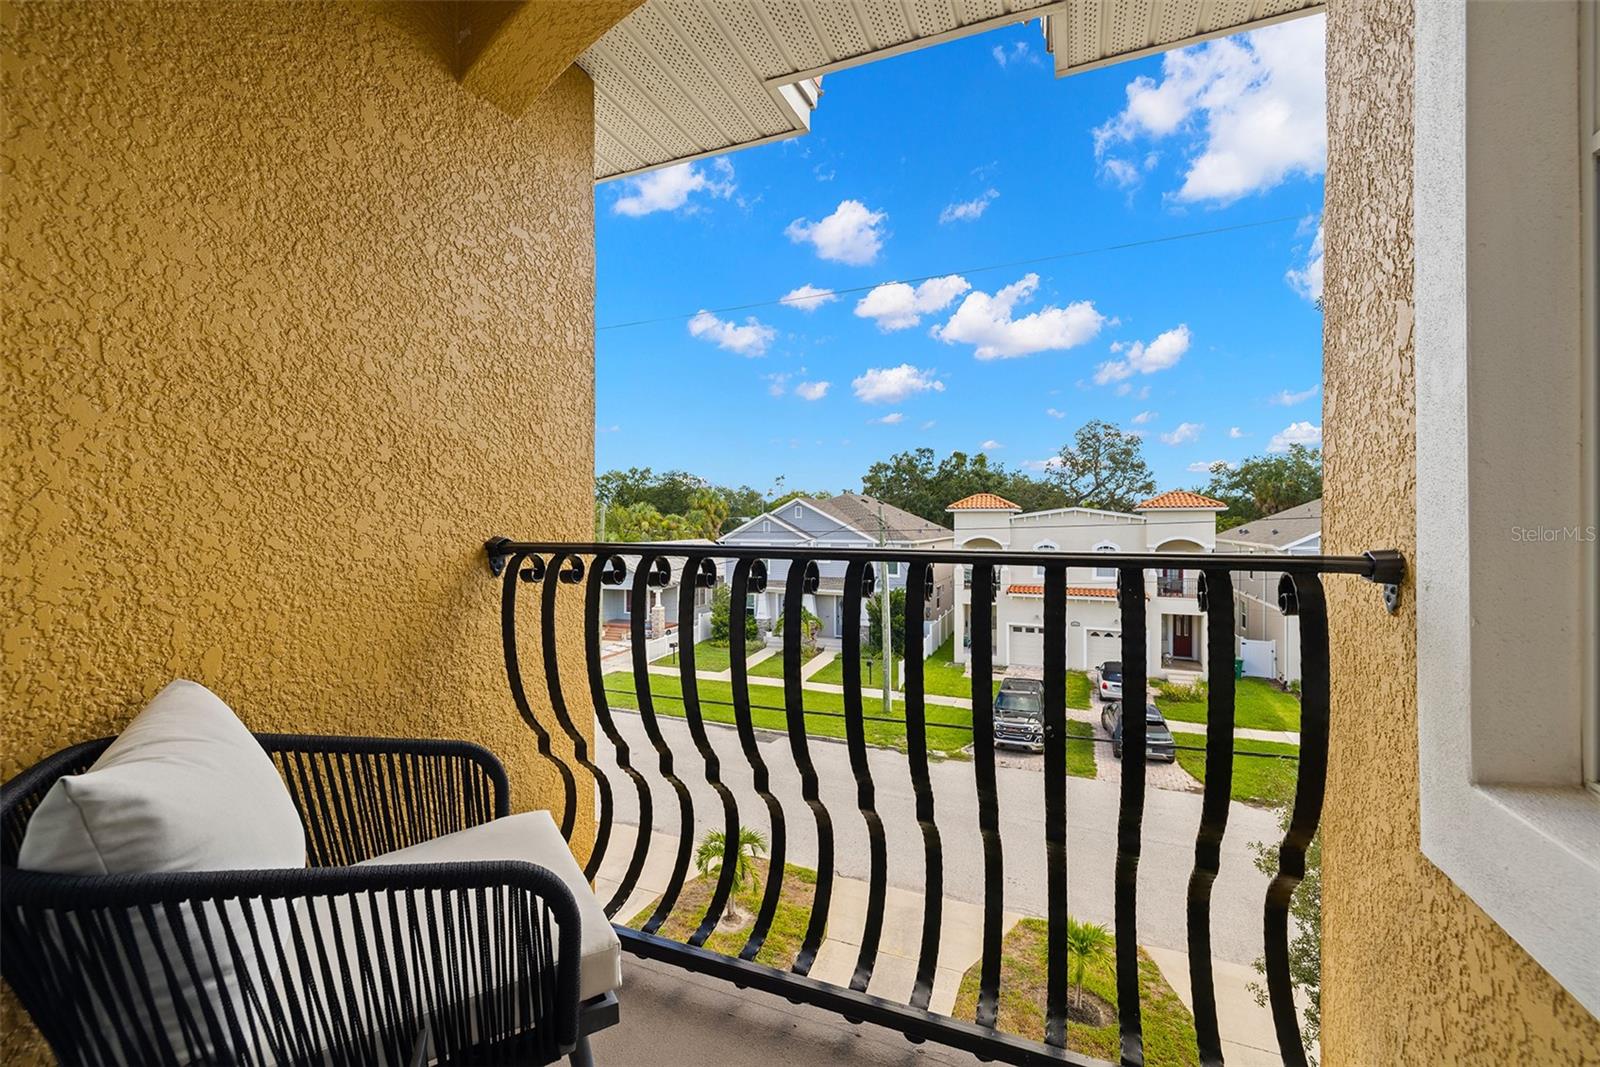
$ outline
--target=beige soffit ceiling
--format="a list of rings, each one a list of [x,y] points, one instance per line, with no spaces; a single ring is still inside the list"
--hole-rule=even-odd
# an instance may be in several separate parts
[[[925,46],[1043,16],[1058,76],[1321,10],[1321,0],[647,0],[582,54],[578,63],[594,81],[596,121],[595,179],[605,180],[808,132],[824,74]]]

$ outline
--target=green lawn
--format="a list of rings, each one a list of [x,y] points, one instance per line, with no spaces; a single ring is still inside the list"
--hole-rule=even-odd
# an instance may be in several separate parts
[[[929,751],[955,757],[971,743],[970,710],[930,704],[926,707],[927,735]],[[843,694],[804,689],[803,700],[810,736],[844,738]],[[904,702],[896,700],[891,721],[873,721],[884,718],[881,701],[869,699],[864,702],[864,731],[867,743],[905,750]],[[753,724],[764,729],[784,730],[788,727],[781,688],[758,684],[750,688]],[[701,679],[698,683],[702,717],[710,722],[734,723],[731,683]],[[650,681],[654,707],[658,714],[684,716],[679,677],[651,674]],[[613,708],[637,708],[633,678],[630,672],[616,672],[605,676],[606,693]],[[939,728],[934,724],[952,724],[954,728]]]
[[[1090,706],[1091,687],[1087,673],[1083,671],[1069,670],[1067,674],[1066,685],[1066,702],[1068,707],[1087,710]]]
[[[1260,805],[1270,805],[1292,794],[1298,765],[1296,760],[1253,757],[1249,752],[1298,755],[1298,746],[1284,743],[1243,739],[1235,739],[1231,796],[1233,800]],[[1205,735],[1188,732],[1172,731],[1178,747],[1177,762],[1200,783],[1205,781]]]
[[[793,966],[810,920],[815,891],[816,871],[786,863],[779,902],[765,940],[755,958],[756,962],[782,970]],[[657,935],[678,941],[687,941],[704,919],[717,878],[712,874],[697,877],[685,883],[670,915],[657,931]],[[759,859],[752,862],[754,878],[733,892],[733,900],[745,914],[753,917],[760,909],[769,863]],[[747,923],[742,929],[731,931],[718,929],[711,933],[704,946],[707,950],[731,957],[738,955],[748,940],[753,923]],[[625,925],[635,929],[641,929],[657,907],[655,900]]]
[[[924,661],[924,693],[961,698],[970,700],[972,689],[972,679],[965,674],[965,665],[956,663],[953,658],[954,635]],[[997,675],[993,683],[995,693],[999,691],[1000,683]]]
[[[1041,1042],[1044,1035],[1048,948],[1048,926],[1044,919],[1023,918],[1002,941],[998,1031]],[[1145,1063],[1155,1067],[1195,1067],[1199,1062],[1193,1018],[1153,961],[1141,951],[1138,968]],[[1094,1026],[1068,1018],[1067,1041],[1069,1050],[1111,1063],[1120,1061],[1119,1027],[1114,1015],[1105,1026]],[[1114,1011],[1116,1006],[1115,962],[1109,953],[1107,959],[1086,965],[1083,988]],[[970,1022],[975,1019],[982,962],[974,963],[963,975],[953,1016]]]
[[[1275,684],[1261,678],[1243,678],[1236,681],[1235,700],[1235,723],[1237,727],[1266,730],[1298,732],[1300,720],[1300,702],[1291,694],[1280,690]],[[1203,723],[1207,721],[1207,708],[1204,699],[1196,701],[1174,701],[1158,697],[1156,702],[1165,717],[1171,721]]]
[[[806,681],[839,685],[843,685],[843,657],[837,654],[829,661]],[[866,657],[863,657],[860,676],[863,687],[876,690],[882,683],[882,663],[878,656],[873,656],[870,677],[866,664]],[[897,656],[897,673],[900,662]]]
[[[1067,775],[1094,779],[1097,775],[1095,745],[1092,740],[1072,740],[1071,738],[1093,738],[1095,732],[1092,724],[1076,720],[1067,720],[1067,731],[1069,738],[1066,747]]]
[[[778,648],[774,654],[749,669],[749,674],[754,676],[772,678],[784,678],[784,655],[783,648]],[[802,645],[801,654],[801,661],[802,667],[818,654],[818,650],[806,650]]]
[[[729,646],[721,642],[705,641],[694,646],[696,672],[717,672],[729,669],[731,662]],[[674,667],[678,665],[678,654],[674,652],[655,661],[653,665]]]

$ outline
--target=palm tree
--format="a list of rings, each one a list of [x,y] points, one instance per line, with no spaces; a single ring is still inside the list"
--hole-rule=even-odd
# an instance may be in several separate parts
[[[737,904],[737,892],[753,882],[755,877],[755,860],[767,852],[766,838],[758,831],[740,825],[738,832],[733,892],[729,902],[730,918],[743,922],[744,912]],[[722,831],[709,831],[700,843],[695,854],[695,865],[702,877],[720,872],[727,849],[726,834]]]
[[[1084,974],[1088,964],[1106,961],[1112,957],[1113,937],[1102,924],[1083,922],[1069,916],[1067,922],[1067,943],[1069,959],[1073,960],[1071,987],[1076,991],[1078,1003],[1081,1009]]]

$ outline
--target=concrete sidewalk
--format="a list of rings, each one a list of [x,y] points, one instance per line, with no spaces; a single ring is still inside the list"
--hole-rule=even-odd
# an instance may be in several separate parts
[[[902,1003],[909,1002],[916,975],[921,936],[924,899],[922,894],[891,886],[886,888],[883,925],[868,993]],[[868,882],[835,876],[826,935],[809,977],[847,988],[855,969],[867,913]],[[946,897],[943,903],[940,946],[930,1010],[947,1015],[953,1011],[963,973],[981,957],[983,906]],[[613,919],[624,924],[649,906],[663,892],[670,877],[679,841],[673,836],[655,832],[638,884]],[[594,884],[603,905],[613,897],[637,840],[637,826],[614,824],[612,841]],[[1004,929],[1008,931],[1022,915],[1009,912],[1004,914]]]
[[[1251,966],[1214,958],[1213,969],[1224,1055],[1231,1067],[1264,1067],[1281,1063],[1270,1009],[1257,1004],[1249,986],[1260,979]],[[886,890],[883,928],[868,994],[903,1003],[909,1002],[916,974],[922,926],[923,895],[893,885]],[[867,910],[868,882],[836,876],[826,936],[809,977],[847,988],[857,961]],[[962,975],[982,957],[982,905],[945,897],[941,925],[941,940],[930,1010],[947,1016],[953,1012]],[[625,923],[649,906],[666,886],[677,850],[676,837],[656,832],[639,882],[614,919]],[[613,826],[613,839],[594,885],[603,904],[612,899],[637,840],[637,827],[620,823]],[[1186,1007],[1193,1011],[1188,956],[1180,950],[1142,945]],[[1006,911],[1002,928],[1008,932],[1023,915]],[[642,963],[631,958],[625,964],[625,989],[628,975]]]

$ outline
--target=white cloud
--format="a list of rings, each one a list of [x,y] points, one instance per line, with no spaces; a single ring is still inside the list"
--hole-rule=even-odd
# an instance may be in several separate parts
[[[802,218],[794,220],[784,231],[793,242],[812,244],[819,258],[855,265],[864,265],[873,262],[882,246],[885,234],[881,226],[888,214],[880,211],[872,211],[859,201],[851,199],[842,201],[832,214],[814,222]]]
[[[1293,422],[1283,430],[1273,436],[1266,450],[1271,453],[1281,453],[1289,451],[1291,446],[1297,444],[1313,447],[1320,446],[1322,439],[1322,428],[1307,421]]]
[[[768,394],[775,397],[783,396],[787,390],[787,384],[792,374],[785,372],[765,375],[764,380],[768,382]]]
[[[1232,465],[1223,460],[1215,460],[1211,461],[1204,461],[1192,463],[1187,466],[1187,470],[1192,473],[1210,473],[1212,467],[1218,464],[1231,469]]]
[[[735,193],[734,172],[731,162],[721,157],[713,160],[704,168],[694,162],[688,162],[650,172],[637,178],[625,179],[625,192],[613,205],[613,213],[635,217],[662,211],[675,211],[688,206],[691,211],[697,208],[689,202],[694,193],[703,192],[712,197],[727,198]]]
[[[1056,419],[1061,419],[1065,417],[1065,412],[1052,407],[1046,409],[1046,414],[1050,417]]]
[[[619,432],[621,428],[620,425],[614,424],[607,426],[597,427],[597,433],[614,433]]]
[[[982,216],[992,200],[999,196],[998,190],[990,187],[980,196],[972,200],[948,204],[942,210],[939,217],[939,223],[946,224],[955,221],[974,221]]]
[[[1081,301],[1062,307],[1049,306],[1019,318],[1013,318],[1014,306],[1032,298],[1039,285],[1038,274],[1030,273],[1018,281],[1001,289],[992,296],[979,290],[968,294],[949,321],[931,330],[932,336],[948,343],[961,342],[975,345],[975,357],[981,360],[1016,357],[1041,351],[1067,349],[1092,340],[1106,320],[1089,301]]]
[[[1059,455],[1044,459],[1025,461],[1020,465],[1029,470],[1041,472],[1062,466],[1062,461]]]
[[[887,425],[896,425],[902,422],[904,418],[903,412],[892,412],[871,421],[872,423]]]
[[[1159,435],[1162,442],[1169,445],[1178,445],[1196,440],[1203,428],[1203,424],[1184,422],[1170,432]]]
[[[1295,392],[1284,390],[1270,399],[1270,403],[1281,406],[1292,406],[1303,402],[1318,394],[1320,387],[1314,386],[1303,391]]]
[[[713,342],[722,348],[743,356],[753,357],[762,355],[777,335],[776,330],[759,322],[754,316],[748,317],[743,325],[720,319],[710,311],[700,310],[688,323],[688,329],[691,336]]]
[[[1009,50],[1002,45],[996,45],[991,50],[991,54],[999,66],[1004,68],[1013,63],[1027,62],[1037,65],[1042,61],[1032,50],[1027,41],[1016,41]]]
[[[802,382],[796,385],[794,391],[796,395],[807,401],[816,401],[825,397],[832,383],[825,381],[818,381]]]
[[[937,425],[935,420],[925,420],[920,427],[923,430],[928,430],[933,428]]]
[[[1103,160],[1100,168],[1103,175],[1120,188],[1130,188],[1138,184],[1142,176],[1138,166],[1124,159],[1113,157]]]
[[[1286,278],[1291,286],[1306,299],[1315,302],[1321,299],[1323,291],[1324,263],[1324,227],[1319,223],[1309,250],[1306,265],[1301,269],[1292,268],[1286,272]]]
[[[1191,335],[1186,323],[1161,334],[1148,344],[1137,340],[1122,350],[1124,354],[1121,359],[1101,363],[1096,370],[1095,382],[1102,385],[1129,378],[1136,374],[1149,374],[1169,368],[1177,363],[1190,346]],[[1130,386],[1117,390],[1120,396],[1132,390]]]
[[[836,301],[838,297],[836,293],[830,289],[816,287],[808,283],[791,291],[780,299],[779,303],[806,312],[812,312],[826,304]]]
[[[851,382],[856,397],[866,403],[894,403],[913,395],[927,391],[942,392],[945,388],[944,383],[936,378],[933,371],[920,369],[910,364],[903,364],[890,368],[871,368]]]
[[[981,450],[988,451],[1000,450],[1004,447],[1001,443],[993,439],[987,439],[979,446]]]
[[[1160,81],[1142,75],[1126,87],[1127,104],[1123,111],[1093,131],[1097,156],[1103,157],[1110,147],[1142,137],[1159,139],[1180,133],[1193,135],[1199,143],[1189,162],[1182,186],[1175,193],[1177,200],[1227,202],[1274,187],[1292,175],[1318,175],[1325,170],[1326,144],[1325,33],[1323,16],[1300,19],[1164,54]]]
[[[1234,426],[1229,428],[1229,437],[1232,439],[1241,439],[1248,436],[1239,426]]]
[[[1159,417],[1159,413],[1147,410],[1137,413],[1130,421],[1135,425],[1143,425],[1148,423]]]
[[[919,324],[921,315],[942,310],[957,297],[971,288],[970,284],[958,274],[924,280],[914,288],[907,283],[895,282],[878,285],[857,303],[853,314],[859,317],[874,319],[879,329],[886,332],[914,327]]]

